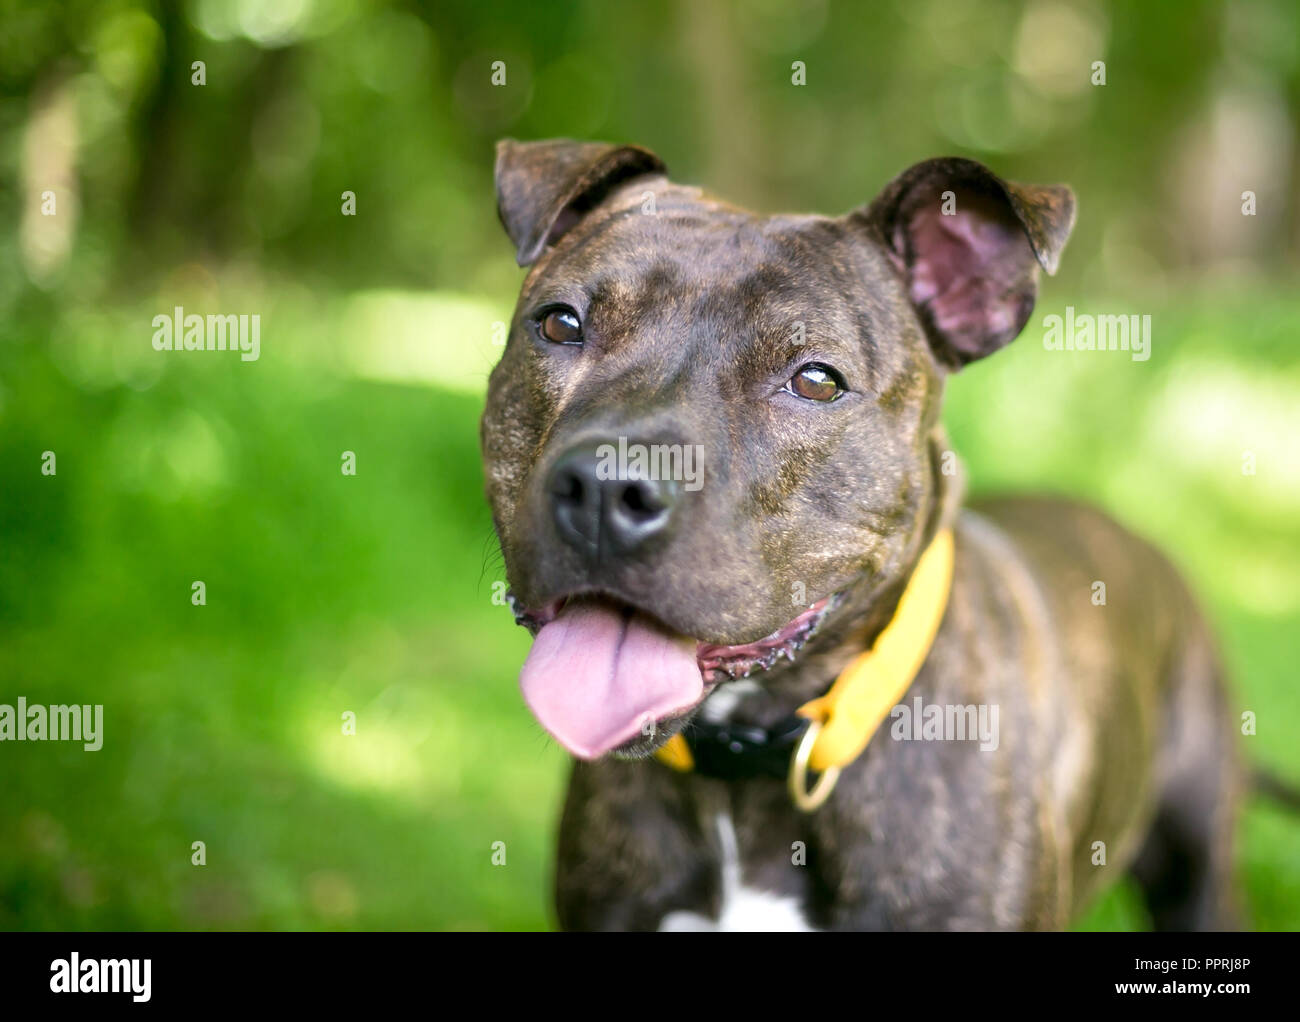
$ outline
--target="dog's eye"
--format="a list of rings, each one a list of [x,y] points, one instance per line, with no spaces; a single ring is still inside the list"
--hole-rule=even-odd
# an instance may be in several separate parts
[[[566,306],[549,309],[541,318],[538,327],[541,336],[549,342],[559,344],[578,344],[582,342],[581,323],[577,314],[573,309]]]
[[[830,402],[840,397],[846,389],[843,379],[832,367],[819,363],[811,363],[801,368],[783,389],[799,397],[818,402]]]

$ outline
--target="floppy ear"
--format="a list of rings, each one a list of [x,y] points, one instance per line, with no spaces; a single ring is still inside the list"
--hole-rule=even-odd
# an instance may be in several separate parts
[[[497,142],[495,176],[499,216],[508,234],[517,247],[517,261],[522,267],[532,263],[615,187],[637,176],[666,173],[666,168],[657,155],[641,147],[556,140],[523,143],[508,139]]]
[[[1038,266],[1053,274],[1075,220],[1074,194],[1066,186],[1028,186],[1006,182],[976,161],[943,157],[918,164],[903,172],[864,210],[851,214],[851,219],[866,225],[903,273],[910,296],[939,360],[955,368],[995,351],[1016,338],[1031,314],[1036,296]]]

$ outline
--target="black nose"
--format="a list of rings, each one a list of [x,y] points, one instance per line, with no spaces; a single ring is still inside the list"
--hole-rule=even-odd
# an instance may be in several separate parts
[[[554,519],[561,537],[572,546],[593,558],[632,553],[652,539],[666,534],[671,528],[679,487],[675,481],[620,477],[612,457],[603,457],[599,447],[583,447],[567,452],[552,468],[547,482]]]

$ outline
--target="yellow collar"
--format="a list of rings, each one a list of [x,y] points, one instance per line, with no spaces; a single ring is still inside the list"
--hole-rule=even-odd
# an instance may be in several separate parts
[[[857,759],[892,708],[899,703],[927,657],[947,607],[953,573],[954,543],[951,529],[938,533],[919,559],[892,618],[871,649],[857,656],[836,680],[828,692],[798,708],[797,714],[810,722],[792,758],[789,777],[790,795],[798,808],[810,812],[823,804],[835,785],[841,768]],[[690,749],[680,733],[657,751],[657,759],[676,770],[689,771],[694,765]],[[821,775],[811,790],[806,788],[809,769]]]

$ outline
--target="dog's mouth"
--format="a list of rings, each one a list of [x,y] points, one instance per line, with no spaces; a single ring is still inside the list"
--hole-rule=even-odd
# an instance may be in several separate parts
[[[651,746],[663,723],[688,713],[719,683],[770,669],[783,658],[792,661],[839,601],[839,594],[819,600],[776,631],[753,642],[730,646],[703,642],[675,631],[644,610],[604,595],[583,594],[560,598],[536,610],[522,607],[511,594],[508,599],[517,622],[532,631],[536,639],[519,676],[525,700],[544,727],[574,755],[590,760],[622,747]]]

